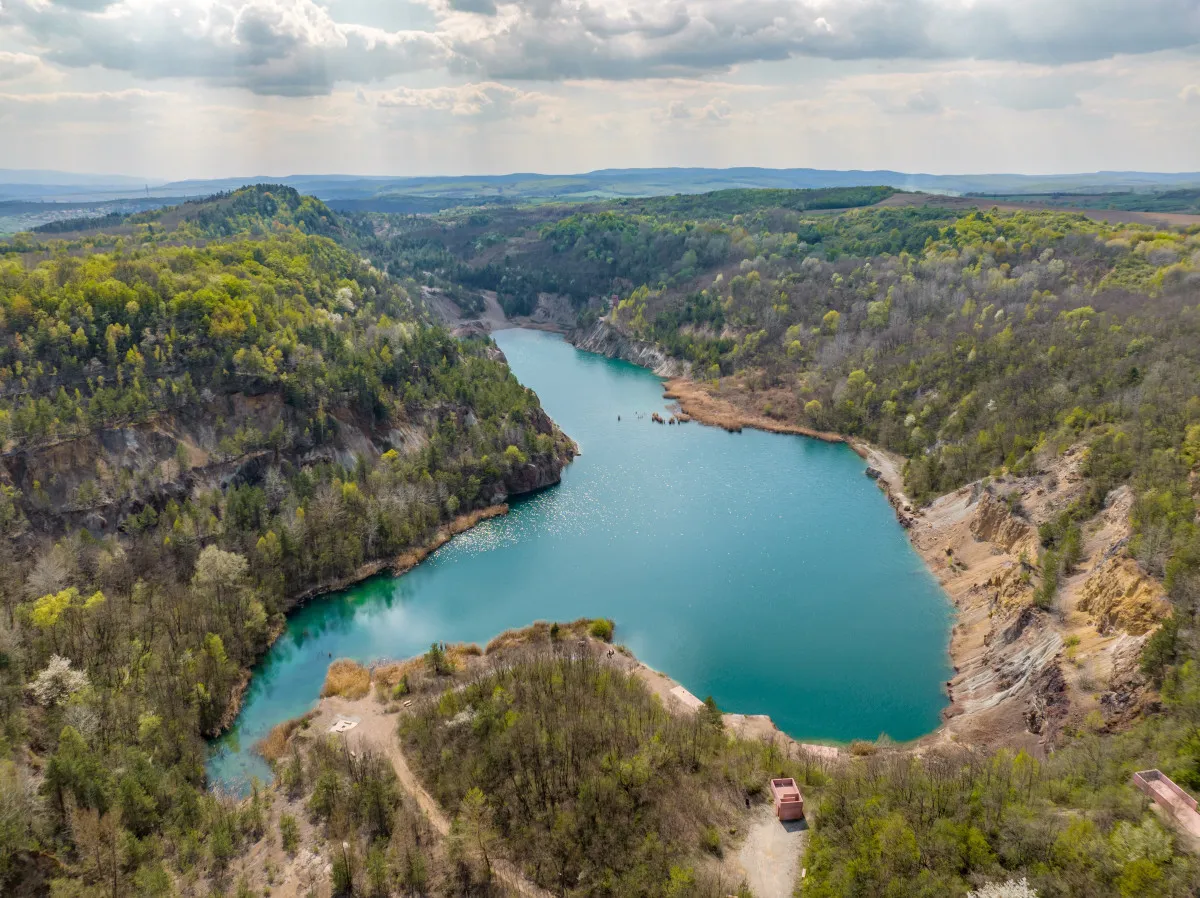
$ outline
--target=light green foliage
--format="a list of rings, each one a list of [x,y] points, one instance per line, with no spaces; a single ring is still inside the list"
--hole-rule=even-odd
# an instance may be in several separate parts
[[[614,634],[614,626],[612,621],[605,619],[597,619],[593,620],[589,628],[589,633],[595,638],[600,639],[606,642],[611,642]]]
[[[49,594],[38,599],[33,603],[30,613],[31,622],[37,627],[43,630],[50,630],[56,625],[63,612],[79,598],[79,593],[77,589],[72,588],[53,594]]]
[[[1127,787],[1125,751],[1135,748],[1136,738],[1098,755],[1096,737],[1090,742],[1062,750],[1045,768],[1027,755],[1003,752],[989,758],[962,751],[940,752],[920,759],[898,754],[854,761],[834,774],[832,782],[821,790],[805,882],[797,893],[807,897],[855,894],[914,895],[963,894],[972,883],[989,882],[970,894],[989,898],[1143,894],[1185,896],[1200,879],[1196,860],[1175,850],[1169,835],[1133,796],[1115,805],[1106,788]],[[1129,892],[1135,886],[1149,891]]]
[[[280,830],[281,846],[286,853],[290,854],[294,854],[298,848],[299,842],[299,830],[296,818],[288,814],[284,814],[280,816],[279,826]]]

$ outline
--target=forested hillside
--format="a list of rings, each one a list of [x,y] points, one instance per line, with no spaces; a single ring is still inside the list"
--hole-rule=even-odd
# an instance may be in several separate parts
[[[629,290],[643,283],[685,283],[694,276],[738,256],[734,244],[744,236],[740,217],[750,212],[787,225],[800,220],[801,212],[871,205],[894,194],[893,189],[865,187],[798,191],[729,190],[693,196],[657,197],[601,203],[456,210],[434,218],[363,214],[352,219],[361,246],[377,264],[397,276],[419,274],[434,286],[495,290],[509,315],[526,315],[536,307],[540,293],[562,294],[581,308],[599,296]],[[817,223],[802,233],[810,241],[822,231]]]
[[[269,186],[124,220],[117,232],[92,231],[63,240],[26,235],[0,247],[0,528],[0,892],[166,896],[188,878],[220,876],[253,824],[239,807],[204,792],[204,739],[226,723],[252,666],[298,597],[419,545],[448,520],[555,481],[574,449],[485,341],[461,343],[427,320],[407,284],[384,275],[324,234],[342,237],[341,224],[320,202]]]

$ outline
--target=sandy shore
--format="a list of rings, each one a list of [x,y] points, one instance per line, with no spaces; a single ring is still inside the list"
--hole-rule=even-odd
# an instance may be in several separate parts
[[[702,386],[687,378],[672,378],[665,382],[664,398],[678,402],[684,414],[702,424],[719,427],[731,432],[738,432],[747,428],[785,434],[801,435],[831,443],[850,443],[845,436],[833,432],[821,431],[785,422],[767,416],[747,412],[728,401],[714,395]]]

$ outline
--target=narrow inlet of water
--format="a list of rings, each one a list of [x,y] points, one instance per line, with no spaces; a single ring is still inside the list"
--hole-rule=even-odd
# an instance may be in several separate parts
[[[584,616],[614,618],[619,642],[702,698],[711,694],[725,711],[770,715],[785,733],[811,741],[844,741],[885,735],[903,742],[936,729],[945,700],[951,608],[856,454],[843,445],[755,431],[733,434],[699,425],[663,426],[650,419],[666,408],[660,379],[633,365],[578,351],[555,334],[513,329],[494,335],[519,381],[536,391],[550,416],[579,443],[583,454],[566,471],[561,485],[514,504],[511,513],[463,534],[404,577],[379,577],[313,602],[292,616],[286,630],[256,670],[235,728],[215,745],[208,771],[213,782],[232,788],[271,774],[252,746],[277,724],[314,706],[331,657],[369,661],[410,657],[436,641],[484,643],[505,629]]]

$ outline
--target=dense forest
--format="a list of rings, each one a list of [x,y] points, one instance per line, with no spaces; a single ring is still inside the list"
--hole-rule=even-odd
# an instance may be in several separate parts
[[[59,895],[167,895],[179,881],[220,874],[248,831],[245,810],[204,791],[205,737],[223,727],[248,674],[297,597],[416,546],[448,520],[555,480],[573,448],[485,341],[460,342],[429,321],[406,284],[389,278],[328,237],[341,227],[321,204],[284,189],[264,187],[127,220],[121,233],[91,232],[61,240],[25,235],[0,247],[0,522],[5,534],[0,559],[0,888]]]
[[[624,200],[607,203],[580,203],[456,210],[436,217],[363,214],[349,218],[359,246],[381,267],[398,277],[418,275],[431,286],[495,291],[508,315],[529,315],[543,293],[561,294],[582,308],[595,298],[632,289],[642,283],[685,283],[702,272],[722,264],[736,254],[734,244],[743,234],[738,224],[746,212],[786,222],[797,221],[804,210],[828,210],[871,205],[896,193],[892,189],[867,187],[796,191],[727,190],[709,194]]]
[[[1107,209],[1173,213],[1200,214],[1200,189],[1188,187],[1178,189],[1147,192],[1124,191],[1070,192],[1015,194],[969,194],[977,197],[980,203],[1005,202],[1034,203],[1059,207],[1068,207],[1088,209]]]

